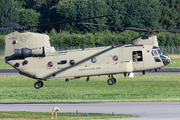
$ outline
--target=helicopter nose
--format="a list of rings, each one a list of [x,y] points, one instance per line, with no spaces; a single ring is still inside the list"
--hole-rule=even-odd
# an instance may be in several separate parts
[[[165,55],[160,55],[160,57],[163,62],[164,66],[168,65],[169,64],[171,60],[169,56]]]

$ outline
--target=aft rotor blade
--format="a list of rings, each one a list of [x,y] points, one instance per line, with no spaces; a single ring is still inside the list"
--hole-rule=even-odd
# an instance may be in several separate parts
[[[79,21],[92,19],[99,18],[103,17],[114,16],[114,14],[108,14],[110,15],[106,15],[93,17],[86,18],[73,20],[66,21],[53,23],[47,24],[42,25],[32,26],[29,28],[39,27],[50,26],[55,25],[68,23],[77,22]]]
[[[159,32],[168,32],[175,33],[179,33],[180,31],[180,30],[156,30]]]
[[[127,28],[115,26],[105,25],[100,24],[88,23],[81,23],[83,22],[79,23],[80,24],[94,25],[97,26],[103,26],[108,27],[121,29],[130,30],[138,32],[151,32],[151,30],[142,29],[136,28]]]
[[[5,25],[12,28],[17,27],[23,27],[19,25],[20,24],[12,23],[6,23]]]

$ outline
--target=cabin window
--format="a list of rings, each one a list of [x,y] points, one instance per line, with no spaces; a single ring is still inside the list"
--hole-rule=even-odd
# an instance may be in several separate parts
[[[96,58],[92,58],[91,61],[92,63],[96,63],[97,59]]]
[[[52,67],[53,65],[53,63],[52,62],[48,62],[47,66],[48,64],[48,67]]]
[[[133,62],[138,62],[143,61],[142,51],[133,51],[132,56],[133,54]]]
[[[70,65],[74,65],[75,63],[75,61],[73,59],[69,61]]]
[[[113,58],[113,61],[117,61],[118,60],[118,56],[114,55],[116,56],[113,56],[112,60]]]

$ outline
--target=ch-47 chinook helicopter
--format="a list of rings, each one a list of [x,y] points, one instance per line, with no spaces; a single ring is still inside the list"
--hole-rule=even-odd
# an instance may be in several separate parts
[[[62,79],[64,78],[67,82],[71,79],[83,77],[87,77],[87,82],[90,76],[103,75],[109,75],[108,84],[112,85],[116,83],[116,79],[112,75],[119,73],[128,73],[136,71],[142,71],[160,68],[169,64],[171,59],[167,56],[162,54],[158,46],[157,36],[153,34],[146,34],[138,37],[132,40],[132,44],[114,46],[114,45],[107,47],[90,48],[62,51],[57,51],[52,47],[50,43],[50,39],[47,35],[43,34],[35,33],[27,31],[31,28],[61,24],[75,22],[90,19],[111,16],[106,14],[105,16],[101,16],[89,18],[68,21],[56,23],[42,25],[36,26],[23,27],[19,25],[12,23],[6,24],[9,28],[0,28],[0,30],[14,29],[18,30],[9,34],[5,36],[5,62],[7,63],[19,71],[20,74],[32,78],[36,79],[38,81],[33,85],[37,89],[43,87],[43,80]],[[128,30],[142,31],[143,30],[133,28]],[[143,32],[150,32],[152,31],[146,30]]]

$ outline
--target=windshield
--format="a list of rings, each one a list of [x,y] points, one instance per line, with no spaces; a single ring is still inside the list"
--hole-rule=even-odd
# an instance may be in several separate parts
[[[162,53],[160,49],[157,49],[158,52],[161,56]]]

